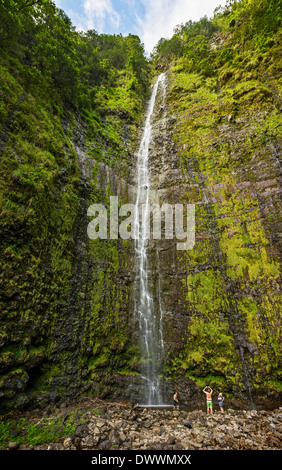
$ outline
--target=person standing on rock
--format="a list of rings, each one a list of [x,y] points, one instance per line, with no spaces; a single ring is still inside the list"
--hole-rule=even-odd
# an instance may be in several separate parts
[[[203,390],[203,391],[206,395],[207,411],[207,415],[209,415],[209,410],[211,411],[211,415],[213,415],[212,400],[212,395],[213,391],[210,387],[206,386]]]
[[[177,408],[179,411],[179,403],[178,394],[176,391],[173,397],[174,404],[173,409]]]
[[[222,394],[223,393],[219,393],[218,398],[218,403],[222,414],[223,412],[224,414],[223,404],[224,398]]]

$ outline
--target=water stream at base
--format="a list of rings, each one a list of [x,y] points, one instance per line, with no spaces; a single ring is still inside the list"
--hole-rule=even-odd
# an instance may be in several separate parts
[[[148,405],[157,405],[163,403],[159,373],[159,365],[160,359],[164,345],[162,336],[161,317],[157,321],[154,301],[150,290],[149,281],[150,269],[148,257],[148,250],[149,240],[145,238],[144,234],[148,232],[146,212],[150,203],[149,153],[149,147],[151,139],[151,133],[152,129],[151,120],[153,114],[156,97],[159,85],[164,88],[165,74],[160,74],[154,85],[148,107],[145,124],[138,153],[137,164],[136,205],[139,211],[136,211],[135,228],[135,255],[136,269],[135,288],[136,292],[135,301],[135,314],[138,320],[139,326],[141,348],[144,362],[141,378],[144,384],[144,403]],[[145,213],[141,225],[142,205],[146,205]]]

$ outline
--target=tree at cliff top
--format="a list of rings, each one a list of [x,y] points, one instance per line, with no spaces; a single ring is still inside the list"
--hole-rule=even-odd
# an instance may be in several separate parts
[[[199,71],[207,76],[212,74],[214,70],[213,64],[210,62],[214,60],[215,56],[209,46],[210,38],[217,33],[229,35],[234,46],[236,42],[246,49],[254,47],[262,52],[267,50],[273,43],[281,26],[281,3],[276,0],[261,0],[257,1],[251,0],[229,0],[225,7],[219,7],[215,10],[213,18],[209,19],[205,16],[198,21],[189,21],[175,27],[174,34],[171,39],[161,38],[155,47],[151,58],[164,66],[171,65],[173,61],[182,58],[182,63],[187,70]],[[231,60],[231,56],[226,56],[222,59],[226,61]]]

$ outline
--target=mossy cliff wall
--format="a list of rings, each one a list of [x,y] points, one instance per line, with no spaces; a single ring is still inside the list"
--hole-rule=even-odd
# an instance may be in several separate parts
[[[165,250],[161,259],[164,316],[164,335],[167,352],[164,371],[170,394],[176,386],[187,400],[195,394],[195,383],[201,390],[208,382],[215,389],[248,401],[251,405],[268,396],[276,400],[281,392],[280,371],[281,255],[281,80],[277,72],[278,39],[263,52],[238,45],[232,60],[216,62],[216,58],[234,43],[233,36],[218,33],[210,40],[210,50],[218,52],[218,56],[213,56],[215,71],[209,76],[189,70],[184,59],[178,59],[167,73],[169,83],[166,108],[167,132],[172,139],[165,149],[166,161],[170,168],[162,178],[163,195],[171,201],[195,204],[196,224],[196,242],[193,250],[177,251],[172,247],[169,254]],[[159,156],[164,152],[163,148],[158,149]]]
[[[5,106],[6,111],[2,122],[1,149],[1,271],[0,392],[2,409],[73,399],[82,393],[100,393],[100,387],[106,386],[108,379],[116,384],[117,394],[119,389],[115,375],[134,362],[136,346],[132,343],[129,307],[130,303],[129,292],[132,259],[129,248],[130,243],[122,240],[91,240],[87,234],[87,227],[91,219],[86,212],[92,203],[103,203],[109,210],[109,195],[119,195],[120,203],[128,201],[130,192],[129,170],[133,162],[143,107],[142,99],[127,86],[130,77],[121,74],[119,86],[105,88],[93,110],[84,115],[65,109],[60,100],[51,102],[51,97],[36,86],[26,86],[19,76],[14,77],[13,70],[3,67],[1,71],[1,82],[6,83]]]

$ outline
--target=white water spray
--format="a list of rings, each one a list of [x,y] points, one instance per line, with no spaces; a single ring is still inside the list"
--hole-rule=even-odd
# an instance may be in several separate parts
[[[154,85],[151,97],[149,102],[144,129],[138,153],[137,164],[137,183],[136,206],[137,208],[135,222],[135,250],[136,270],[135,289],[136,287],[135,304],[135,314],[139,323],[140,336],[144,365],[141,377],[144,383],[145,389],[145,400],[147,405],[159,405],[162,401],[162,396],[160,386],[159,370],[158,363],[162,354],[163,346],[162,330],[160,325],[161,317],[157,322],[153,299],[150,290],[148,277],[149,273],[148,252],[147,252],[149,241],[144,237],[148,230],[147,224],[150,223],[150,218],[146,212],[149,210],[150,198],[149,157],[149,148],[152,128],[151,121],[155,103],[158,87],[162,86],[164,91],[165,81],[165,74],[161,74]],[[142,214],[141,206],[146,204],[144,217],[141,226],[139,214]]]

